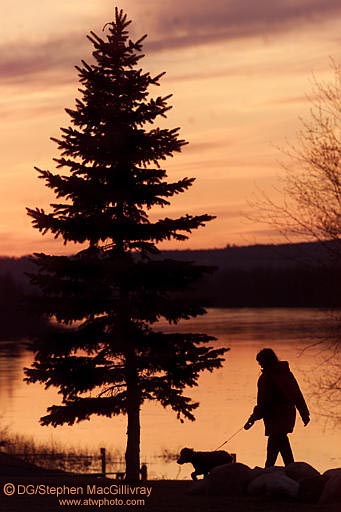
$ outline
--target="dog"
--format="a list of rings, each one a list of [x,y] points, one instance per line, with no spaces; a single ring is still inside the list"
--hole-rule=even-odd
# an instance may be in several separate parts
[[[192,449],[188,448],[183,448],[180,453],[177,463],[181,465],[185,463],[192,463],[195,471],[191,473],[192,480],[197,480],[197,475],[204,475],[204,479],[207,476],[211,469],[217,466],[229,463],[233,463],[234,459],[232,455],[225,451],[196,452]]]

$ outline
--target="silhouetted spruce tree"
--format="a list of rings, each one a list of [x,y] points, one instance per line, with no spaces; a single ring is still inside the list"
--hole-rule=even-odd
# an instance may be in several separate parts
[[[176,219],[163,218],[153,223],[149,218],[148,210],[154,206],[167,207],[169,198],[188,189],[195,180],[188,178],[168,183],[166,173],[158,163],[179,151],[186,142],[178,138],[178,129],[153,128],[151,124],[169,110],[168,97],[149,98],[149,87],[159,84],[160,75],[154,77],[138,68],[144,37],[135,42],[129,40],[127,28],[130,23],[124,13],[116,9],[114,22],[106,25],[106,38],[102,39],[92,32],[88,37],[94,47],[92,65],[82,61],[82,66],[77,68],[80,78],[82,99],[77,99],[75,110],[67,109],[73,126],[62,130],[62,137],[56,141],[62,156],[56,159],[57,167],[69,171],[64,175],[38,169],[39,175],[62,201],[53,205],[51,214],[39,208],[27,210],[35,227],[44,234],[49,231],[66,242],[81,243],[82,251],[70,256],[34,255],[38,270],[30,279],[42,290],[41,309],[52,320],[47,331],[31,342],[31,349],[36,353],[34,365],[26,371],[28,382],[39,382],[59,388],[63,404],[49,407],[48,414],[40,419],[43,425],[71,424],[89,418],[93,414],[108,416],[127,414],[126,476],[128,480],[137,480],[139,475],[140,430],[140,407],[145,400],[157,400],[165,407],[170,406],[183,422],[183,418],[194,419],[193,410],[199,405],[183,394],[185,388],[195,386],[200,372],[221,367],[225,350],[208,347],[206,343],[215,339],[204,334],[160,332],[152,326],[162,317],[172,323],[206,313],[202,306],[182,299],[179,292],[211,269],[188,262],[150,258],[158,252],[156,244],[166,239],[185,240],[192,231],[213,218],[208,215],[192,216],[188,214]]]

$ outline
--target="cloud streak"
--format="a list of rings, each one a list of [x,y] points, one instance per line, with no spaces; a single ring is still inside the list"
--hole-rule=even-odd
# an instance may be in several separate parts
[[[149,43],[151,49],[156,50],[189,46],[214,42],[221,40],[229,40],[257,36],[264,37],[275,33],[293,29],[306,22],[320,23],[327,19],[341,14],[341,5],[339,0],[308,0],[297,2],[290,0],[257,0],[252,1],[228,0],[212,0],[208,2],[204,0],[172,0],[172,3],[163,3],[155,23],[159,36],[159,40]]]
[[[7,46],[3,45],[0,46],[0,73],[3,84],[21,81],[25,82],[48,71],[59,72],[67,68],[71,69],[75,64],[79,63],[86,49],[86,43],[84,35],[76,34],[67,34],[55,37],[44,41],[37,41],[31,42],[23,41],[19,41],[14,45],[12,44]],[[61,81],[65,80],[65,76],[62,73],[58,79]]]
[[[224,40],[232,40],[257,36],[261,37],[296,28],[306,22],[320,22],[341,15],[341,4],[339,0],[308,0],[297,2],[290,0],[275,1],[271,0],[244,1],[236,0],[186,0],[172,0],[172,2],[162,2],[155,11],[154,17],[144,24],[150,36],[146,41],[145,50],[152,53],[164,50],[174,50],[201,44],[209,44]],[[60,72],[56,82],[65,81],[65,71],[74,67],[83,58],[89,60],[92,49],[85,37],[89,30],[82,32],[67,32],[43,41],[28,41],[22,40],[9,44],[3,43],[0,47],[0,73],[3,83],[16,83],[33,79],[48,71],[55,70],[55,75]],[[134,33],[140,35],[138,17],[132,10],[128,14],[134,21],[132,28]],[[70,80],[74,76],[70,72]],[[56,75],[52,81],[56,81]]]

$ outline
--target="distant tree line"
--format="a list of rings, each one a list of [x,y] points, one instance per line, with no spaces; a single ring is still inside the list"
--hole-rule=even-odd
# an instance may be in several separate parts
[[[33,308],[29,308],[25,300],[27,289],[24,276],[20,274],[20,260],[15,260],[19,268],[14,273],[7,271],[1,273],[2,267],[1,263],[6,259],[0,259],[0,340],[11,340],[22,339],[33,333],[37,332],[43,323],[43,320],[35,313]]]
[[[322,265],[320,249],[314,244],[291,244],[283,246],[266,246],[232,247],[220,250],[192,251],[177,251],[177,258],[215,266],[217,270],[211,275],[201,279],[188,293],[193,298],[203,299],[206,307],[321,307],[336,308],[341,306],[340,284],[341,280],[341,266],[325,259]],[[0,261],[0,340],[20,339],[40,328],[42,321],[34,312],[34,307],[27,310],[26,296],[33,293],[26,274],[34,269],[29,257],[11,258],[2,257]],[[172,257],[172,251],[163,254]]]
[[[258,267],[248,269],[231,268],[218,270],[210,280],[203,280],[195,293],[199,295],[205,290],[206,304],[211,307],[323,307],[332,308],[341,306],[340,286],[341,276],[341,268],[315,267],[309,267],[301,265],[291,267],[280,267],[276,268]]]
[[[210,264],[216,267],[216,272],[209,276],[202,279],[191,293],[198,297],[203,295],[206,307],[316,307],[337,308],[341,306],[340,284],[341,280],[341,265],[337,258],[334,258],[334,241],[322,244],[315,242],[291,244],[271,245],[258,245],[243,247],[229,246],[224,249],[195,251],[181,251],[181,257],[188,260],[192,259],[201,264]]]

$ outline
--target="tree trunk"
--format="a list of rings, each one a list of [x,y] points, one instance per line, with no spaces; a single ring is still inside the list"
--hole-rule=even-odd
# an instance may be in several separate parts
[[[130,348],[126,355],[126,373],[127,395],[127,414],[128,418],[127,437],[127,444],[125,457],[126,463],[126,479],[131,482],[139,481],[140,457],[140,401],[138,383],[138,376],[136,360],[136,356],[133,348]]]

